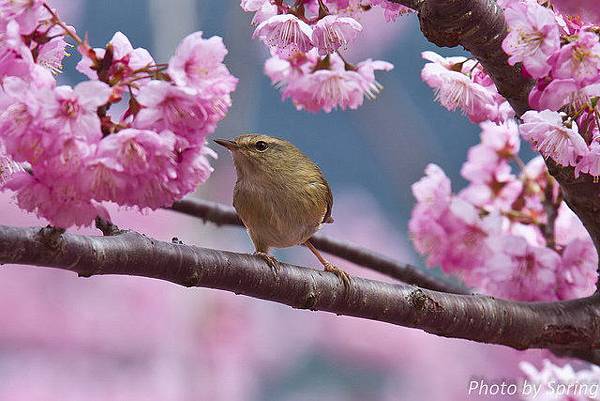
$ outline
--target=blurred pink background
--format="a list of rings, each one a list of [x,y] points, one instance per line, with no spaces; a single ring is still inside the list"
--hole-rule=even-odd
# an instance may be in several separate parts
[[[0,267],[0,401],[198,401],[400,401],[490,399],[467,394],[470,379],[484,377],[490,381],[515,380],[522,376],[517,364],[523,360],[538,362],[546,354],[537,351],[519,352],[506,348],[441,338],[418,331],[360,319],[304,311],[215,290],[182,288],[165,282],[133,277],[95,277],[85,280],[65,271],[17,266]],[[351,117],[352,129],[375,135],[333,134],[307,129],[312,134],[293,136],[309,154],[316,156],[333,180],[335,197],[335,223],[324,232],[341,239],[351,241],[405,261],[423,265],[414,258],[406,233],[405,217],[412,206],[408,185],[416,180],[428,159],[452,168],[451,155],[440,156],[445,145],[434,139],[426,111],[419,114],[410,94],[404,94],[401,79],[419,80],[413,72],[397,69],[387,79],[391,87],[389,96]],[[223,7],[207,2],[181,0],[170,3],[153,0],[145,2],[55,1],[51,2],[71,24],[102,37],[91,38],[96,46],[111,37],[116,24],[133,37],[134,45],[151,47],[154,55],[165,58],[182,35],[194,29],[205,29],[209,35],[222,34],[231,49],[230,67],[242,80],[234,101],[235,107],[218,134],[229,137],[244,129],[276,124],[277,118],[253,109],[251,86],[259,80],[267,96],[279,105],[276,92],[270,89],[258,66],[245,67],[240,60],[247,56],[240,48],[249,47],[259,61],[263,55],[251,41],[250,30],[235,2]],[[244,252],[253,250],[245,232],[237,228],[221,228],[169,211],[141,213],[110,209],[116,224],[166,241],[175,236],[187,244]],[[319,153],[323,142],[333,138],[355,148],[386,174],[380,192],[370,184],[378,178],[349,174],[347,178],[334,165],[341,161]],[[412,17],[407,18],[364,40],[363,47],[355,50],[357,57],[385,57],[398,38],[419,34]],[[234,177],[229,156],[222,152],[214,174],[195,195],[230,204]],[[16,209],[8,193],[0,194],[2,224],[24,226],[47,224]],[[282,260],[317,268],[317,263],[306,250],[298,248],[277,253]],[[462,156],[476,135],[466,131],[448,140],[464,141],[456,152]],[[236,23],[237,30],[216,32],[216,14]],[[335,263],[362,277],[385,278],[335,259]],[[280,104],[290,119],[314,119]],[[452,127],[461,118],[439,111]],[[417,72],[421,63],[416,50],[409,54]],[[402,124],[393,120],[400,104]],[[136,38],[154,38],[147,43],[134,43]],[[78,76],[65,75],[66,83]],[[349,159],[356,165],[356,154]]]

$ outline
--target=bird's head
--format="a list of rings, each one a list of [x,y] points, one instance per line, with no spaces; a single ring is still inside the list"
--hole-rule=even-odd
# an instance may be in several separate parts
[[[266,135],[258,134],[245,134],[237,137],[233,140],[220,139],[216,139],[215,142],[231,151],[234,161],[238,177],[262,176],[263,175],[271,176],[276,174],[283,175],[292,174],[302,168],[303,161],[307,158],[293,145],[282,139]]]

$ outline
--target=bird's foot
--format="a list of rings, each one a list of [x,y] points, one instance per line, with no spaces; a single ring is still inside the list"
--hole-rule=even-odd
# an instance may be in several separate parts
[[[273,271],[276,275],[278,273],[281,268],[281,264],[280,263],[275,257],[264,252],[262,252],[256,251],[258,252],[254,252],[254,255],[259,257],[265,261]]]
[[[341,280],[346,288],[350,288],[351,279],[348,273],[329,262],[324,262],[326,263],[323,263],[325,271],[333,273]]]

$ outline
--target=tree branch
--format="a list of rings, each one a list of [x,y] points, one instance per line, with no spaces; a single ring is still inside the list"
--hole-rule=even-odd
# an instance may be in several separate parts
[[[469,294],[468,290],[442,277],[437,277],[430,273],[409,264],[405,264],[383,255],[374,252],[363,247],[342,241],[317,233],[311,238],[311,242],[320,250],[358,265],[378,272],[408,284],[416,285],[423,288],[444,292],[459,294]],[[221,204],[193,198],[187,198],[172,204],[172,210],[202,219],[218,225],[244,226],[233,208]]]
[[[47,229],[0,226],[0,263],[9,263],[53,267],[71,271],[85,277],[110,274],[140,276],[169,281],[178,285],[214,288],[289,305],[295,308],[322,311],[380,321],[423,330],[440,336],[466,339],[484,343],[499,344],[519,349],[532,348],[551,348],[556,350],[595,349],[600,347],[600,296],[573,301],[548,303],[525,303],[505,301],[483,296],[447,294],[405,285],[396,285],[358,278],[353,279],[350,288],[346,289],[333,273],[284,264],[277,276],[262,259],[254,256],[214,250],[160,241],[129,231],[103,237],[95,237],[66,233],[58,236],[49,234]]]

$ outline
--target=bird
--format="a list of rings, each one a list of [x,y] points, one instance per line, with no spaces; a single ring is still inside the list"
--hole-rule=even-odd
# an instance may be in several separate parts
[[[292,144],[284,139],[262,134],[243,134],[232,140],[224,139],[214,139],[216,143],[228,149],[232,155],[237,177],[233,197],[233,206],[247,230],[255,248],[254,254],[264,260],[276,273],[280,266],[279,262],[269,253],[272,248],[285,248],[298,245],[305,245],[316,257],[323,266],[325,271],[331,272],[338,276],[345,286],[350,286],[350,277],[346,272],[325,259],[309,239],[324,224],[333,223],[332,213],[333,199],[332,191],[319,166]]]

